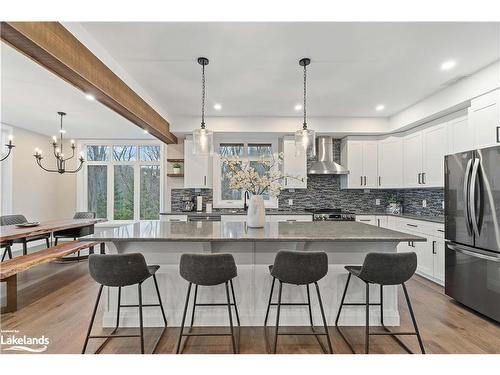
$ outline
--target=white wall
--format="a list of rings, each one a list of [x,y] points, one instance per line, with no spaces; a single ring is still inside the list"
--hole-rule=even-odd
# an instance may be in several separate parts
[[[52,167],[54,159],[49,152],[53,150],[50,141],[50,137],[14,127],[13,134],[16,146],[13,151],[12,160],[12,213],[24,214],[28,220],[42,221],[66,218],[72,218],[76,209],[76,176],[72,174],[65,174],[51,173],[44,171],[37,165],[33,156],[36,146],[44,151],[44,165]]]
[[[471,75],[426,98],[393,116],[389,120],[389,131],[399,131],[409,127],[415,126],[435,118],[464,108],[470,106],[470,100],[500,87],[500,60]]]

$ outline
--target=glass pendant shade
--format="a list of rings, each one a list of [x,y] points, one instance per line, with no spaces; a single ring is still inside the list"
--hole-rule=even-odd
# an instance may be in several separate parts
[[[198,128],[193,131],[193,154],[198,155],[202,155],[207,156],[213,154],[213,132],[205,128]]]
[[[316,153],[315,140],[315,130],[304,128],[306,129],[300,129],[295,132],[295,148],[297,156],[306,154],[307,159],[311,159],[315,158]]]

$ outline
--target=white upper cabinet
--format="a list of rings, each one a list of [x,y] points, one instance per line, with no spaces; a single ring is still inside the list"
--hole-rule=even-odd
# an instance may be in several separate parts
[[[379,173],[378,186],[381,188],[399,188],[403,186],[403,139],[400,137],[390,137],[379,141],[378,146],[378,175]]]
[[[285,177],[284,186],[287,189],[303,189],[307,188],[307,162],[305,153],[301,153],[297,157],[295,147],[295,139],[292,137],[284,137],[283,142],[283,172],[285,176],[291,176],[295,178]]]
[[[212,188],[212,156],[199,156],[193,154],[193,144],[191,139],[186,139],[184,142],[184,188]]]
[[[500,144],[500,141],[497,127],[500,127],[500,90],[496,90],[472,100],[469,109],[468,115],[471,125],[474,130],[474,148],[482,148]]]
[[[421,184],[427,187],[444,187],[444,157],[447,152],[448,144],[447,132],[448,128],[446,122],[438,125],[422,130],[423,156],[423,167],[421,177]]]
[[[347,137],[342,140],[341,155],[341,164],[349,170],[349,174],[341,176],[341,188],[375,188],[378,184],[378,152],[377,141],[369,140],[357,140]]]
[[[423,159],[422,154],[423,150],[422,137],[422,132],[420,131],[405,136],[403,139],[403,171],[404,187],[422,187],[422,182]]]
[[[471,122],[467,116],[463,116],[448,122],[449,146],[449,153],[452,154],[474,149],[474,129]]]

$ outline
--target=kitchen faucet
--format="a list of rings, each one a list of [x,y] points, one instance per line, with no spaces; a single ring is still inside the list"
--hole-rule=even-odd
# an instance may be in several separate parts
[[[248,210],[247,198],[250,199],[250,196],[248,191],[245,191],[244,196],[244,204],[243,208],[245,212],[246,211]]]

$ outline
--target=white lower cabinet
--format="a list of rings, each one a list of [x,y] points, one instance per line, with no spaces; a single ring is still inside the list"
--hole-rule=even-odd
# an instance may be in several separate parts
[[[160,215],[160,221],[179,222],[187,222],[188,217],[186,216],[188,215]]]
[[[415,252],[417,255],[417,274],[418,274],[444,286],[444,258],[445,254],[444,229],[443,224],[384,215],[356,215],[356,221],[402,232],[426,238],[427,242],[402,242],[397,247],[397,252]]]

